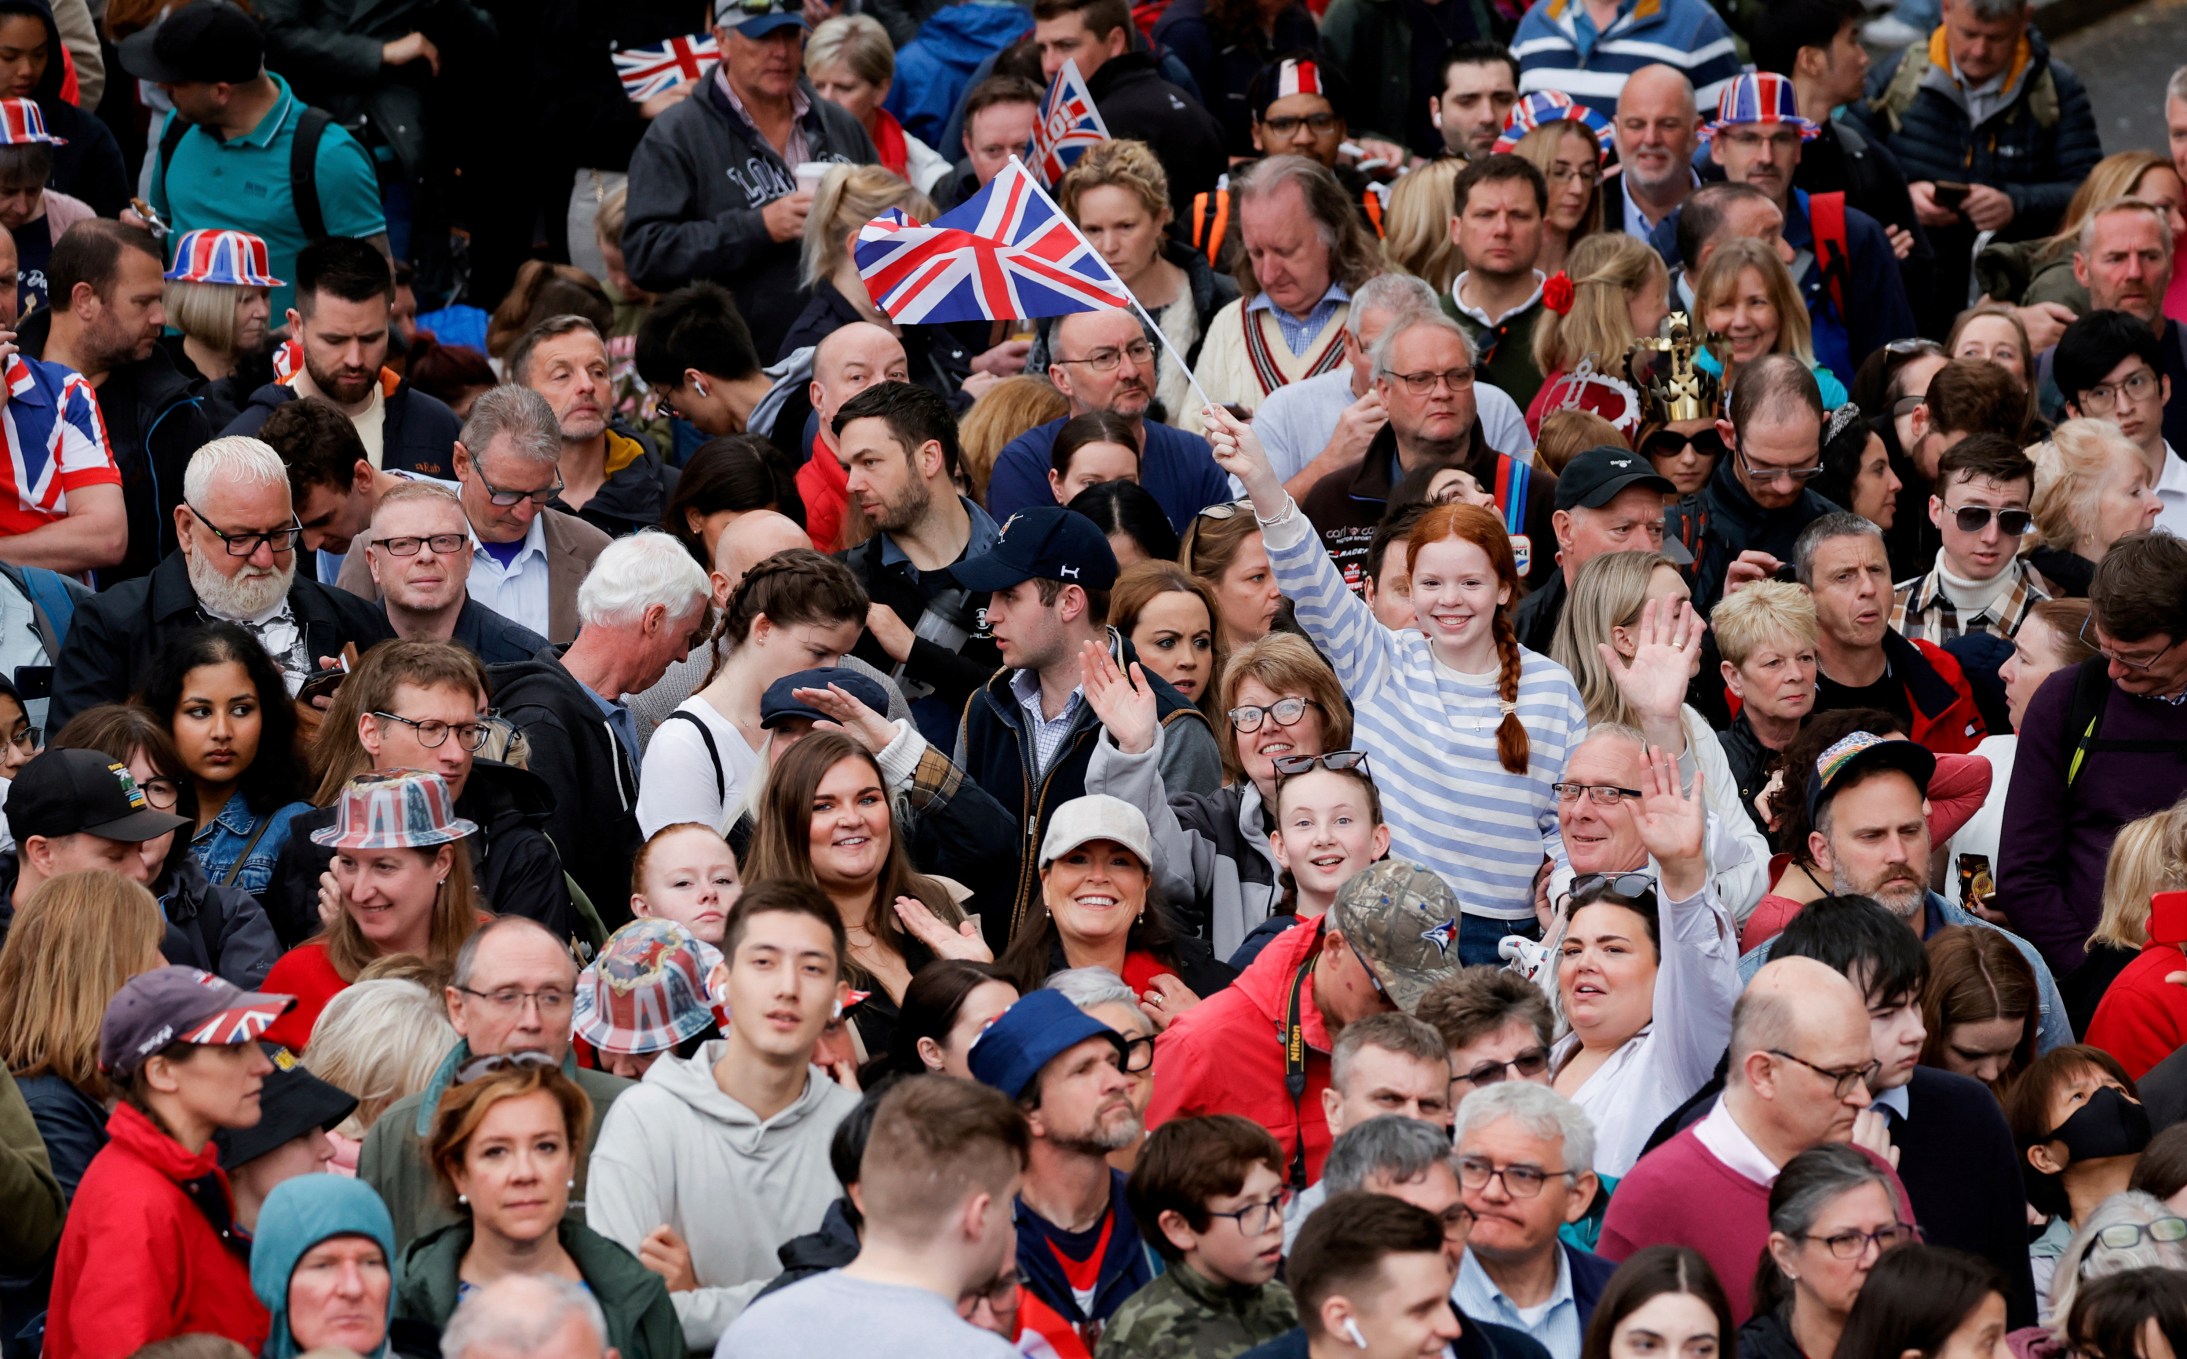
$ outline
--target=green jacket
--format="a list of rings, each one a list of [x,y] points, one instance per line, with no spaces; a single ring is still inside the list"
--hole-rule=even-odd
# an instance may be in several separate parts
[[[461,1221],[442,1192],[429,1164],[426,1145],[441,1095],[453,1081],[455,1070],[472,1055],[466,1041],[458,1041],[422,1091],[391,1104],[367,1134],[359,1155],[357,1176],[377,1191],[390,1210],[398,1247],[405,1247],[425,1235]],[[590,1099],[593,1111],[585,1142],[587,1151],[596,1144],[608,1108],[633,1082],[603,1072],[576,1067],[574,1059],[566,1056],[563,1067]],[[588,1163],[580,1163],[570,1211],[572,1219],[582,1222]]]
[[[1106,1323],[1095,1350],[1095,1359],[1230,1359],[1291,1330],[1300,1323],[1292,1296],[1282,1284],[1271,1282],[1254,1289],[1220,1287],[1180,1262],[1170,1262],[1165,1272],[1122,1303]]]
[[[1993,243],[1975,259],[1976,280],[1985,295],[2009,304],[2026,306],[2055,301],[2084,316],[2092,307],[2087,289],[2076,279],[2073,269],[2074,249],[2069,245],[2045,255],[2052,242],[2047,238],[2032,241]]]
[[[61,1189],[51,1169],[45,1147],[29,1109],[8,1070],[0,1066],[0,1274],[35,1275],[61,1233],[64,1205]]]
[[[685,1338],[664,1281],[622,1247],[566,1216],[558,1228],[558,1240],[577,1266],[585,1284],[606,1315],[609,1345],[625,1359],[686,1359]],[[445,1328],[461,1297],[460,1266],[475,1237],[471,1223],[465,1219],[412,1242],[402,1253],[396,1299],[396,1316]]]

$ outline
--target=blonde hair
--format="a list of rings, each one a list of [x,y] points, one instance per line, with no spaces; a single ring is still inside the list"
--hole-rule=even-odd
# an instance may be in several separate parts
[[[1758,649],[1772,642],[1787,642],[1812,648],[1817,644],[1818,624],[1812,595],[1805,588],[1790,582],[1767,580],[1750,583],[1719,601],[1707,620],[1722,659],[1737,668]]]
[[[2152,894],[2159,892],[2187,889],[2187,799],[2120,827],[2108,854],[2102,893],[2102,915],[2085,946],[2092,949],[2100,943],[2136,952],[2147,945]]]
[[[225,354],[235,349],[237,329],[236,316],[237,303],[248,293],[266,294],[269,289],[237,284],[223,284],[176,280],[165,283],[163,300],[169,323],[183,334]]]
[[[1439,295],[1448,291],[1465,265],[1449,230],[1456,181],[1466,162],[1446,156],[1400,177],[1393,186],[1384,213],[1383,255],[1390,265],[1426,281]]]
[[[627,219],[627,207],[628,187],[626,182],[605,195],[597,207],[595,219],[595,234],[599,240],[619,245]],[[405,482],[404,486],[422,485],[433,486],[431,482]]]
[[[1172,215],[1166,170],[1146,143],[1127,139],[1102,141],[1088,148],[1058,184],[1055,196],[1057,204],[1075,224],[1078,219],[1080,196],[1087,190],[1099,187],[1117,187],[1132,193],[1157,225],[1165,224]]]
[[[813,32],[806,45],[805,71],[808,78],[816,78],[821,69],[840,60],[857,79],[877,87],[892,82],[894,73],[894,48],[885,29],[877,20],[865,14],[844,14],[825,20]]]
[[[1582,122],[1570,119],[1559,119],[1553,122],[1540,124],[1522,137],[1515,148],[1515,154],[1534,165],[1545,181],[1553,186],[1552,172],[1560,142],[1572,137],[1585,143],[1598,171],[1597,179],[1589,188],[1588,200],[1579,223],[1567,239],[1567,251],[1603,231],[1603,196],[1600,172],[1602,161],[1601,144]]]
[[[1607,419],[1593,411],[1578,408],[1553,410],[1544,415],[1537,441],[1537,459],[1552,474],[1561,475],[1566,465],[1579,453],[1591,448],[1609,446],[1631,447],[1626,435]]]
[[[451,961],[479,925],[479,900],[468,848],[461,839],[446,843],[451,852],[449,873],[436,890],[429,926],[429,962]],[[363,935],[349,909],[336,912],[332,923],[322,934],[329,963],[346,982],[355,982],[361,972],[378,958],[377,952]],[[441,846],[402,850],[431,860]]]
[[[362,979],[338,993],[328,1002],[313,1030],[303,1065],[315,1075],[359,1099],[358,1107],[336,1131],[353,1140],[360,1140],[391,1104],[424,1088],[458,1036],[432,993],[418,982],[392,978]]]
[[[1733,292],[1745,270],[1753,269],[1761,276],[1763,287],[1778,315],[1778,334],[1772,352],[1793,355],[1811,370],[1816,366],[1809,315],[1790,272],[1769,245],[1756,239],[1736,238],[1717,245],[1699,277],[1694,294],[1703,325],[1715,302]],[[1723,361],[1729,349],[1719,350],[1712,339],[1711,348]]]
[[[2062,422],[2053,431],[2049,440],[2028,450],[2036,466],[2031,507],[2037,529],[2029,546],[2073,552],[2094,520],[2097,506],[2120,459],[2145,476],[2140,452],[2112,421],[2085,417]]]
[[[1570,597],[1555,632],[1551,657],[1570,671],[1578,686],[1592,727],[1607,724],[1639,726],[1638,718],[1627,705],[1610,668],[1597,651],[1597,643],[1612,643],[1612,628],[1635,626],[1643,611],[1648,587],[1657,569],[1678,570],[1674,562],[1660,552],[1624,551],[1599,555],[1581,567],[1572,583]]]
[[[919,222],[929,221],[937,214],[933,203],[901,177],[879,165],[833,165],[819,183],[804,229],[799,280],[807,288],[831,277],[850,255],[850,237],[869,221],[893,207]]]
[[[1068,402],[1044,376],[1021,374],[997,382],[967,410],[959,425],[961,464],[975,500],[985,503],[992,469],[1001,449],[1024,432],[1068,414]]]
[[[1567,257],[1566,272],[1573,286],[1573,304],[1565,315],[1543,308],[1533,334],[1533,357],[1538,368],[1545,374],[1576,369],[1583,359],[1591,359],[1596,371],[1615,375],[1636,338],[1630,314],[1630,302],[1656,279],[1668,279],[1663,259],[1642,240],[1620,232],[1593,235],[1578,244]]]
[[[0,957],[0,1063],[19,1078],[53,1074],[93,1099],[104,1101],[111,1092],[98,1063],[100,1026],[108,1004],[131,976],[161,963],[159,948],[164,933],[159,905],[146,889],[115,872],[88,871],[59,875],[39,887],[18,909]]]

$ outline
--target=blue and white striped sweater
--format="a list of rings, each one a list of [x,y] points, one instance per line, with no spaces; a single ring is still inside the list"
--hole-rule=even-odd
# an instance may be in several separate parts
[[[1355,746],[1369,753],[1392,839],[1392,853],[1430,867],[1449,882],[1467,913],[1509,919],[1533,917],[1532,881],[1545,853],[1566,866],[1552,788],[1587,728],[1584,705],[1568,671],[1541,654],[1524,650],[1517,707],[1531,744],[1528,772],[1515,775],[1500,765],[1495,737],[1502,713],[1494,684],[1467,684],[1437,669],[1424,634],[1387,630],[1346,586],[1323,545],[1294,508],[1291,519],[1268,526],[1265,539],[1273,570],[1306,633],[1330,660],[1355,709]]]
[[[1706,113],[1715,110],[1721,85],[1742,71],[1733,37],[1720,15],[1704,0],[1637,0],[1603,33],[1598,33],[1586,13],[1584,0],[1537,0],[1523,16],[1510,49],[1521,65],[1520,93],[1556,88],[1610,118],[1627,77],[1646,66],[1665,63],[1684,72],[1696,88],[1697,105]]]

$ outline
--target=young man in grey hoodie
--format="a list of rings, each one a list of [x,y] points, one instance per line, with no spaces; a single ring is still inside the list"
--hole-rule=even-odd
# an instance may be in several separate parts
[[[723,948],[727,963],[728,1034],[688,1059],[664,1058],[609,1113],[592,1156],[587,1222],[666,1276],[689,1348],[705,1354],[779,1269],[778,1246],[817,1227],[839,1190],[828,1151],[836,1127],[859,1100],[810,1063],[816,1039],[849,992],[839,973],[847,945],[841,920],[824,894],[810,884],[778,880],[750,885],[730,913]]]

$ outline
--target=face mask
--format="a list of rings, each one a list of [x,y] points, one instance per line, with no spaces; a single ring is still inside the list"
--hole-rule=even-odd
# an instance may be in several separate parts
[[[2140,1154],[2152,1138],[2150,1118],[2146,1108],[2129,1100],[2119,1089],[2107,1086],[2096,1091],[2086,1103],[2053,1131],[2050,1138],[2064,1144],[2072,1163]]]

